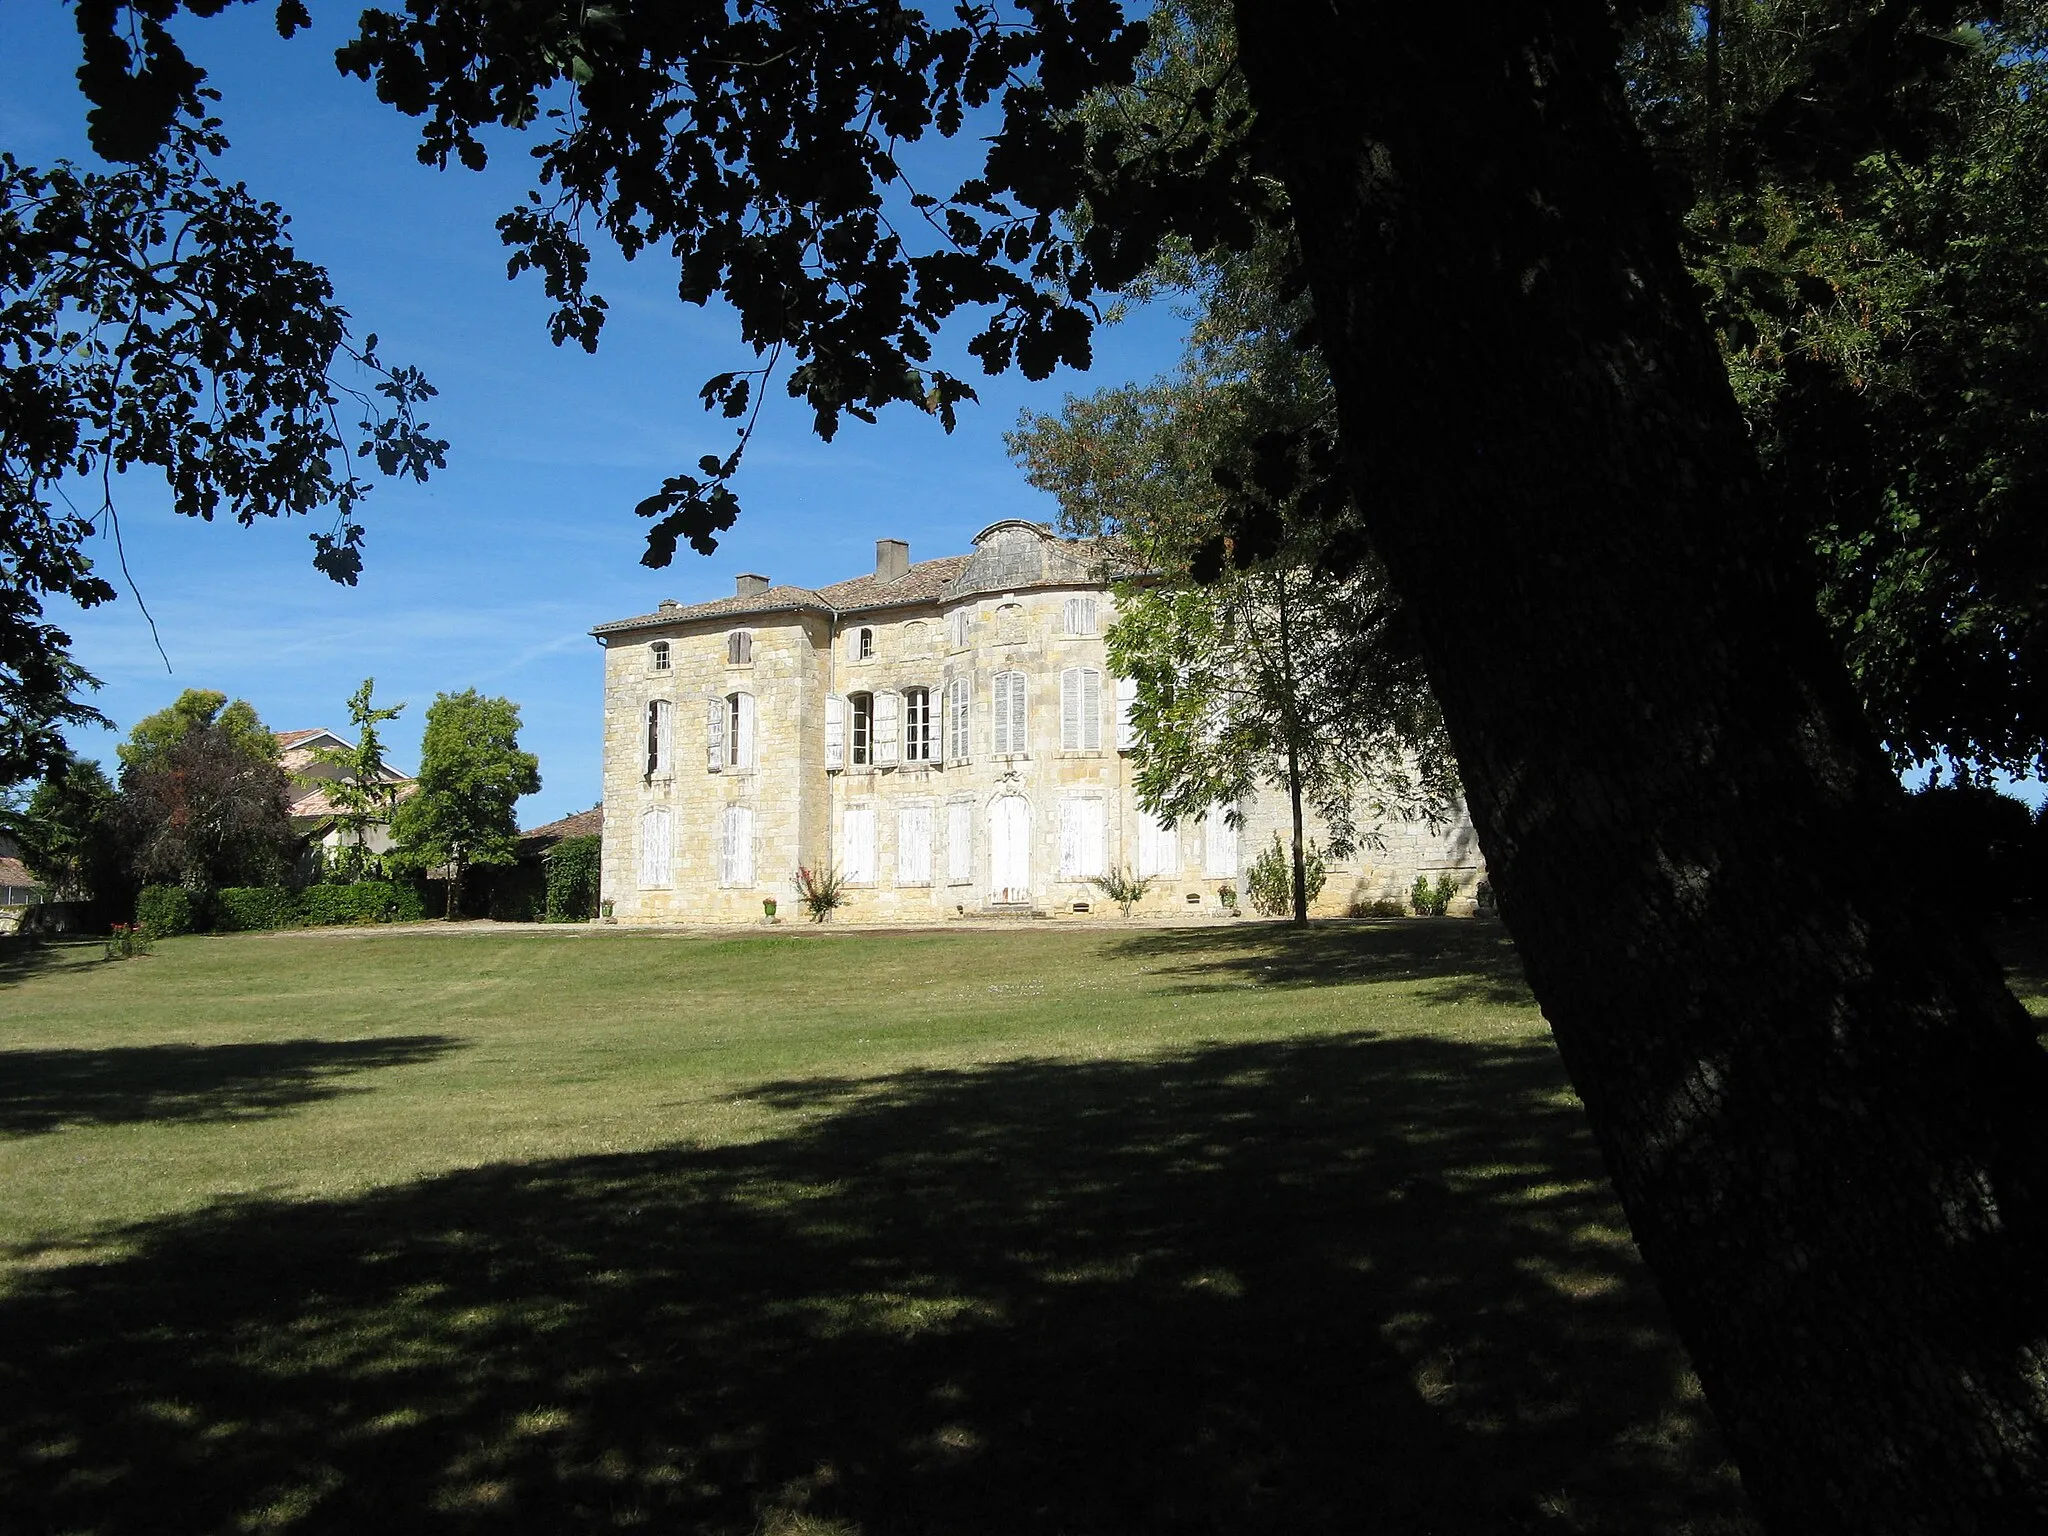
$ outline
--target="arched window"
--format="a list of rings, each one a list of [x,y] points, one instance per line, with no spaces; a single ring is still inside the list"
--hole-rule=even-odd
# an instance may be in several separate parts
[[[671,668],[671,650],[670,641],[658,640],[649,645],[651,670],[658,672],[668,672]]]
[[[1092,597],[1069,597],[1064,603],[1064,633],[1070,636],[1093,636],[1096,632],[1096,600]]]
[[[1027,679],[1022,671],[997,673],[993,681],[992,728],[992,751],[997,754],[1024,753],[1027,749]]]
[[[640,875],[639,884],[642,889],[663,888],[671,884],[672,823],[669,808],[657,806],[643,812],[640,824]]]
[[[735,771],[751,771],[757,766],[755,753],[756,733],[756,711],[754,695],[737,691],[725,697],[726,721],[725,739],[726,747],[726,768]]]
[[[730,632],[727,638],[727,660],[729,665],[739,666],[752,665],[752,633],[743,629]]]
[[[854,660],[864,660],[873,658],[876,654],[875,631],[872,627],[862,626],[855,630],[851,638],[852,656]]]
[[[668,700],[654,700],[647,705],[645,741],[645,775],[650,778],[673,774],[673,750],[672,705]]]
[[[1068,668],[1061,673],[1061,748],[1066,751],[1099,750],[1101,746],[1101,722],[1100,671],[1093,668]]]
[[[907,764],[933,761],[936,736],[933,723],[930,692],[923,688],[910,688],[903,692],[903,759]]]
[[[1007,645],[1021,643],[1025,640],[1024,611],[1020,604],[1008,603],[998,607],[996,617],[997,621],[998,643]]]
[[[966,677],[952,679],[947,686],[945,696],[946,760],[954,762],[966,761],[970,754],[969,724],[970,720],[970,688]]]
[[[860,692],[849,696],[848,702],[851,719],[849,763],[854,766],[869,766],[873,760],[874,738],[874,702],[872,693]]]

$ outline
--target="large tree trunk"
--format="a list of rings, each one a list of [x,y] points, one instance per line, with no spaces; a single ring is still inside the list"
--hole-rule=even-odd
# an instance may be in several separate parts
[[[1906,883],[1884,836],[1901,798],[1815,620],[1804,566],[1766,505],[1752,454],[1619,94],[1603,8],[1497,3],[1447,19],[1427,6],[1241,1],[1239,35],[1269,163],[1290,189],[1354,478],[1394,583],[1415,611],[1501,908],[1588,1112],[1636,1235],[1766,1520],[1779,1533],[2009,1532],[2048,1522],[2048,1060],[1980,945],[1954,931]]]

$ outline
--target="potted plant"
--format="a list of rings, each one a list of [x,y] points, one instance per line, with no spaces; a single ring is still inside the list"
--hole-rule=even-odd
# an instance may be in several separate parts
[[[1233,916],[1239,915],[1238,894],[1233,884],[1227,882],[1219,887],[1218,894],[1220,903]]]
[[[610,899],[602,899],[599,904],[600,920],[607,923],[615,922],[614,911],[614,901]]]
[[[772,897],[763,898],[762,904],[764,915],[764,920],[771,923],[775,922],[778,908],[777,898]]]

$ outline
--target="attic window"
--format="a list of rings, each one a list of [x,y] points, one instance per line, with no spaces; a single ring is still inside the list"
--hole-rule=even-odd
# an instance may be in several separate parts
[[[652,670],[663,673],[671,669],[671,652],[670,643],[665,640],[659,640],[652,643],[650,649]]]
[[[1093,597],[1071,597],[1066,600],[1064,606],[1064,633],[1070,636],[1093,636],[1096,632],[1096,603]]]
[[[875,653],[875,631],[870,627],[861,627],[855,631],[853,649],[854,660],[872,659]]]
[[[750,632],[745,630],[736,630],[729,634],[727,640],[727,656],[728,664],[737,666],[752,665],[752,637]]]

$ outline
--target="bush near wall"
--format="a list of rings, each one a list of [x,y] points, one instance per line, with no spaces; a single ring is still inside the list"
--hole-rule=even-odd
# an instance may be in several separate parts
[[[545,916],[549,922],[584,922],[597,915],[602,838],[598,834],[561,839],[541,855],[546,877]]]
[[[290,926],[298,921],[300,913],[299,898],[285,887],[267,886],[263,887],[228,887],[213,893],[211,905],[212,929],[217,932],[261,931]]]
[[[425,915],[419,891],[408,883],[368,881],[344,885],[320,885],[308,887],[301,898],[304,921],[317,925],[360,924],[418,920]]]
[[[151,939],[180,935],[192,932],[197,922],[197,905],[191,892],[179,886],[152,885],[143,887],[137,898],[136,922]]]

